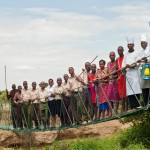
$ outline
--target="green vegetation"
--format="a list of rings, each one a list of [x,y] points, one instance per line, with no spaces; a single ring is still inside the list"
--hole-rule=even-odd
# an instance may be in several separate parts
[[[0,102],[8,102],[6,95],[6,92],[4,91],[0,91]]]
[[[132,122],[132,124],[133,124],[131,128],[125,129],[117,134],[110,137],[100,139],[94,138],[77,139],[73,141],[72,140],[58,141],[53,143],[52,145],[45,147],[45,150],[54,150],[52,149],[59,150],[143,150],[150,149],[150,108],[149,110],[133,114],[129,117],[124,118],[122,121],[122,123],[127,123]]]
[[[132,114],[132,116],[128,117],[123,120],[123,124],[124,123],[132,122],[133,123],[132,127],[124,131],[119,138],[119,141],[122,147],[126,147],[131,144],[141,143],[142,145],[148,149],[150,149],[150,109],[146,110],[148,111],[144,111],[142,114],[141,112],[137,114]]]
[[[132,150],[130,149],[135,150],[147,149],[141,144],[131,144],[126,147],[122,148],[118,140],[119,136],[115,136],[113,137],[106,138],[100,139],[92,138],[82,139],[78,139],[74,141],[70,140],[60,141],[55,142],[51,145],[49,146],[45,146],[44,150]]]

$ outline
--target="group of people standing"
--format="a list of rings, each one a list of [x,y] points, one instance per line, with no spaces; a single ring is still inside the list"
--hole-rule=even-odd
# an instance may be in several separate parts
[[[82,74],[78,76],[75,72],[73,67],[69,67],[68,71],[70,75],[64,74],[63,78],[64,82],[63,83],[62,78],[57,78],[57,84],[55,87],[53,79],[48,79],[48,86],[43,81],[39,84],[40,88],[38,90],[36,82],[32,82],[32,88],[29,90],[27,81],[23,81],[23,88],[19,85],[17,89],[15,84],[12,85],[12,89],[9,93],[6,89],[8,99],[12,100],[11,101],[11,113],[13,125],[14,128],[24,128],[33,129],[33,122],[36,129],[40,129],[41,125],[45,128],[55,128],[59,117],[61,127],[65,126],[78,125],[88,122],[107,117],[128,111],[128,109],[138,109],[141,105],[140,98],[141,94],[143,95],[144,105],[146,106],[149,102],[150,80],[143,80],[140,73],[140,68],[146,63],[150,63],[149,54],[150,56],[150,51],[147,40],[147,36],[145,34],[141,36],[141,44],[142,50],[137,52],[134,48],[134,42],[133,38],[127,38],[128,53],[124,56],[124,48],[120,45],[117,50],[119,56],[116,60],[116,56],[115,52],[110,52],[109,56],[110,60],[106,65],[106,61],[102,59],[99,62],[99,67],[96,66],[96,64],[92,64],[88,62],[85,63],[85,68]]]

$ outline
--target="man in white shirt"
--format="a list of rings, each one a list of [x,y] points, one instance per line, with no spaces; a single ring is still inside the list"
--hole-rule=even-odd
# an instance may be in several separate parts
[[[126,69],[126,81],[127,95],[129,100],[130,108],[133,109],[138,109],[136,108],[140,106],[139,100],[140,96],[140,95],[142,92],[140,86],[139,71],[136,63],[135,63],[139,55],[139,52],[135,51],[134,48],[134,39],[132,37],[128,37],[127,40],[128,53],[124,56],[123,64],[123,67],[127,68]]]
[[[142,50],[138,59],[139,61],[137,62],[141,63],[141,65],[143,68],[145,64],[150,64],[150,57],[146,57],[149,56],[150,56],[150,49],[148,45],[147,39],[147,35],[146,34],[142,34],[140,37],[141,40],[141,44]],[[150,86],[150,80],[143,80],[141,75],[141,85],[143,96],[144,102],[144,106],[145,106],[149,103],[150,97],[149,98]]]
[[[46,87],[46,84],[43,80],[40,84],[41,89],[39,91],[40,104],[41,118],[42,124],[43,122],[44,129],[48,128],[48,123],[47,125],[48,121],[48,104],[47,106],[48,93],[45,87]]]
[[[24,88],[22,90],[21,95],[23,99],[23,123],[25,128],[27,128],[31,129],[33,125],[32,122],[32,113],[31,98],[31,94],[29,88],[28,90],[28,85],[27,81],[25,81],[23,82],[23,86]]]
[[[83,90],[83,98],[85,107],[82,109],[82,114],[84,115],[83,120],[87,122],[89,121],[87,120],[92,120],[93,114],[93,109],[91,97],[91,89],[89,87],[88,79],[88,75],[89,75],[91,70],[91,66],[90,62],[86,62],[85,65],[85,69],[83,69],[84,73],[83,71],[83,81],[82,85],[84,85]]]
[[[50,115],[51,117],[51,128],[54,128],[56,124],[56,106],[55,97],[53,93],[54,93],[54,87],[55,89],[54,84],[54,83],[53,79],[49,79],[48,81],[49,85],[47,88],[48,96],[48,126],[50,126]]]
[[[32,82],[32,89],[30,91],[31,94],[32,108],[33,119],[35,124],[36,129],[39,129],[40,125],[40,110],[39,99],[40,101],[39,91],[40,90],[36,89],[36,84],[37,86],[36,82]]]
[[[63,98],[62,95],[63,97],[63,92],[62,79],[61,78],[57,78],[57,86],[55,86],[54,91],[55,98],[56,102],[56,113],[60,119],[61,123],[61,127],[65,126],[64,125],[64,119],[62,109],[62,104],[63,106],[62,102]]]
[[[64,76],[64,81],[65,81],[62,86],[63,86],[63,91],[64,95],[63,93],[62,109],[64,120],[65,127],[66,126],[68,126],[72,124],[73,122],[72,113],[70,99],[71,101],[70,96],[70,94],[68,90],[67,89],[67,82],[69,77],[68,74],[64,74],[63,78]]]
[[[82,87],[81,87],[83,80],[79,77],[76,76],[74,72],[74,68],[73,67],[69,67],[68,72],[69,70],[70,76],[67,82],[67,88],[70,93],[71,93],[71,105],[73,117],[76,125],[78,125],[82,123],[82,114],[81,107],[82,103],[81,105],[82,102],[81,101],[83,96],[82,95]]]

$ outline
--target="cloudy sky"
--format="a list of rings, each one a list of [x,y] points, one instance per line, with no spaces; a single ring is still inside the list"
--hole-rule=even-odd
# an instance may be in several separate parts
[[[5,89],[4,66],[7,65],[7,79],[8,89],[11,89],[11,84],[16,83],[16,85],[22,84],[22,81],[27,80],[30,86],[32,81],[37,81],[38,83],[43,80],[46,81],[50,78],[62,77],[64,73],[68,73],[68,66],[74,66],[76,74],[80,73],[86,61],[91,61],[97,54],[99,56],[95,63],[102,58],[108,60],[108,55],[110,51],[116,51],[117,47],[121,45],[125,47],[125,52],[127,51],[126,44],[126,36],[131,35],[135,37],[135,49],[140,50],[139,35],[142,33],[150,34],[150,28],[148,24],[150,20],[150,0],[144,0],[101,0],[0,0],[0,90]]]

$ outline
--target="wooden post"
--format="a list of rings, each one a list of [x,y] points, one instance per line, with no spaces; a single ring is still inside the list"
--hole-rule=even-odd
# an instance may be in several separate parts
[[[6,64],[5,67],[5,87],[7,90],[7,75]]]

